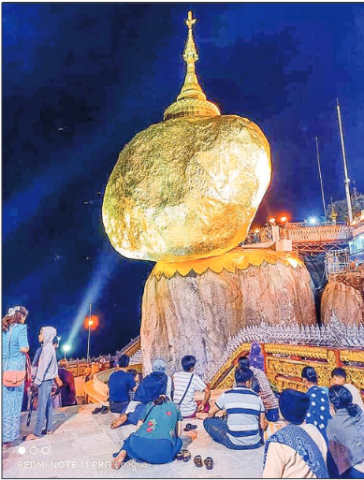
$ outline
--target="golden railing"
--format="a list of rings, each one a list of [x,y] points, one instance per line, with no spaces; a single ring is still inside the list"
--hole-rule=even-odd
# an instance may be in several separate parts
[[[140,336],[138,336],[130,342],[119,352],[118,353],[122,354],[126,354],[130,357],[135,354],[139,349],[140,351],[141,345]]]
[[[320,386],[325,386],[329,387],[331,383],[331,372],[336,367],[340,367],[344,368],[347,374],[347,381],[355,385],[361,392],[364,397],[364,350],[338,349],[326,347],[317,347],[271,344],[262,344],[262,351],[264,355],[265,367],[266,373],[271,383],[276,386],[277,390],[281,391],[286,388],[294,388],[302,391],[304,390],[301,378],[301,373],[304,366],[313,366],[317,372]],[[233,353],[224,365],[219,370],[210,382],[210,388],[213,389],[217,388],[222,389],[233,387],[235,367],[240,356],[247,355],[250,350],[251,343],[244,343]]]
[[[84,384],[84,390],[86,397],[87,403],[101,403],[106,401],[108,396],[108,383],[110,375],[115,371],[115,368],[110,368],[110,365],[108,361],[108,368],[94,374],[91,380]],[[125,346],[121,351],[117,352],[118,355],[125,354],[129,355],[131,358],[140,348],[140,336],[138,336]],[[140,373],[142,373],[142,364],[134,364],[129,367],[136,370]]]

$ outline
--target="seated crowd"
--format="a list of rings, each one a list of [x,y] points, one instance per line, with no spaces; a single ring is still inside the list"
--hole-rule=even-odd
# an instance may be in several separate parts
[[[182,448],[182,419],[197,417],[203,419],[203,428],[212,439],[230,449],[239,450],[249,450],[258,448],[265,444],[263,478],[364,478],[364,405],[359,391],[352,384],[346,383],[346,371],[336,367],[332,372],[332,387],[319,387],[317,374],[313,367],[304,367],[301,376],[306,393],[287,388],[279,396],[273,392],[268,379],[263,370],[264,366],[257,361],[253,367],[252,357],[241,357],[235,370],[235,382],[233,388],[226,391],[214,402],[209,403],[211,394],[209,388],[195,371],[196,360],[191,354],[182,358],[182,371],[175,373],[171,379],[166,373],[166,362],[159,358],[153,362],[153,372],[140,381],[137,372],[128,371],[129,357],[123,354],[119,360],[119,368],[109,377],[109,411],[120,414],[111,424],[112,429],[127,424],[136,424],[136,431],[127,437],[118,453],[114,454],[113,468],[119,468],[124,461],[131,459],[157,464],[169,463],[177,458],[187,461],[191,456],[188,450]],[[209,458],[204,461],[207,468],[212,469],[213,459]],[[203,400],[199,402],[194,401],[196,392],[203,394]],[[194,459],[196,466],[202,466],[202,459],[199,455]]]

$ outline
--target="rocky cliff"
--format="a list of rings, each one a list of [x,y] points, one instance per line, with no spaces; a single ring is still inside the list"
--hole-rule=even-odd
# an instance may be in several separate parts
[[[224,353],[230,337],[236,335],[239,330],[245,326],[259,324],[263,321],[268,324],[281,325],[312,325],[316,323],[315,308],[310,276],[302,262],[295,262],[296,267],[280,263],[270,264],[264,261],[258,266],[250,265],[245,269],[237,269],[233,272],[223,269],[219,274],[208,268],[203,274],[197,274],[192,270],[185,277],[177,272],[169,278],[163,275],[158,278],[152,273],[146,283],[143,298],[142,312],[141,343],[143,358],[143,365],[146,371],[150,371],[151,362],[157,355],[167,359],[170,373],[180,368],[180,359],[187,354],[193,354],[198,360],[197,373],[202,373],[208,363],[217,363],[220,356]]]
[[[332,315],[336,315],[338,320],[346,324],[359,325],[364,323],[364,271],[357,271],[351,272],[349,271],[341,274],[331,275],[322,296],[321,307],[321,322],[327,325]]]

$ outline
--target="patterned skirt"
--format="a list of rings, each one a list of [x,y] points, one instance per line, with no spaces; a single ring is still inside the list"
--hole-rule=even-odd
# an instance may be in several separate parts
[[[3,415],[2,442],[12,442],[18,438],[20,429],[20,420],[22,403],[24,391],[24,381],[23,384],[17,387],[8,387],[2,386],[2,413]],[[23,370],[25,367],[25,363],[24,358],[18,358],[3,358],[3,371],[18,370]]]

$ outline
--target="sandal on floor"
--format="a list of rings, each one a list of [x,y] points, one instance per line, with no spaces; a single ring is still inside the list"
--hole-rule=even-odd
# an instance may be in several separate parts
[[[103,407],[99,407],[95,408],[92,412],[92,414],[99,414],[101,411]]]
[[[180,460],[179,461],[183,460],[183,456],[184,456],[183,450],[179,451],[176,455],[176,460]]]
[[[192,425],[194,424],[187,423],[184,429],[184,431],[190,431],[198,428],[197,425]]]
[[[191,458],[191,454],[189,450],[186,449],[181,451],[183,451],[183,460],[184,462],[188,462]]]
[[[196,467],[201,467],[203,466],[202,457],[199,455],[198,455],[194,457],[194,463]]]
[[[109,407],[105,406],[103,406],[100,413],[103,414],[107,414],[109,411]]]
[[[204,461],[204,463],[206,467],[207,470],[212,470],[214,465],[213,459],[211,457],[207,457]]]
[[[110,426],[111,429],[115,429],[121,426],[127,421],[128,417],[126,414],[121,414],[118,418],[113,421]]]

